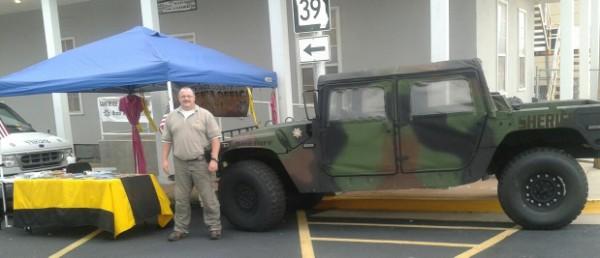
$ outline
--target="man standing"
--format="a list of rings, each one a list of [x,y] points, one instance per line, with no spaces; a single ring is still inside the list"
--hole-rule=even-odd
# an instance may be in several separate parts
[[[220,145],[220,129],[214,117],[208,110],[201,108],[195,104],[195,95],[192,89],[188,87],[184,87],[179,90],[178,97],[180,107],[168,114],[162,139],[163,144],[162,157],[162,167],[166,174],[170,174],[168,156],[173,146],[175,178],[175,223],[174,230],[168,237],[168,241],[177,241],[187,236],[191,218],[190,195],[193,186],[196,186],[203,204],[203,211],[204,223],[208,226],[210,233],[210,239],[220,239],[222,230],[220,218],[220,205],[215,193],[213,182],[214,175],[218,168],[218,157]],[[205,160],[204,150],[210,143],[211,151],[210,160]]]

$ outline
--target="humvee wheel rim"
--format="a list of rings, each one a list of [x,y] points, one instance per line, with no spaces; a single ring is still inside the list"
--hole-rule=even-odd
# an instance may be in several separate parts
[[[258,198],[258,196],[255,190],[255,189],[248,185],[244,184],[238,184],[235,188],[235,193],[234,195],[236,202],[241,209],[246,210],[252,210],[256,206]]]
[[[545,172],[538,173],[528,178],[524,187],[524,195],[525,200],[528,205],[537,209],[551,209],[558,205],[566,197],[566,185],[564,181],[561,177]]]

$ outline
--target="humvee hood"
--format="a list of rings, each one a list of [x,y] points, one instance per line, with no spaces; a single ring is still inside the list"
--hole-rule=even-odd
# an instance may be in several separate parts
[[[307,140],[312,134],[310,121],[297,121],[299,122],[286,123],[263,128],[238,135],[228,140],[224,141],[224,148],[230,149],[245,148],[262,148],[269,149],[279,154],[286,153],[294,149]]]

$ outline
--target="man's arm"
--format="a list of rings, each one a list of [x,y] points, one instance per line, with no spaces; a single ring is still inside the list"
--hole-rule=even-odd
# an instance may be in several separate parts
[[[171,147],[171,143],[167,142],[163,142],[162,151],[162,167],[163,171],[167,174],[171,174],[169,172],[169,155]]]
[[[216,137],[211,140],[211,158],[213,158],[218,159],[219,155],[220,147],[220,138],[218,137]]]
[[[207,162],[209,162],[208,170],[213,173],[217,171],[218,169],[218,160],[220,148],[220,141],[219,137],[215,137],[211,139],[211,159]]]

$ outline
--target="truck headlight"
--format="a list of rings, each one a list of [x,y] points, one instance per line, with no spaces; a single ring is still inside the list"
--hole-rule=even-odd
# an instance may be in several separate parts
[[[15,167],[19,165],[17,160],[17,156],[15,155],[3,155],[2,157],[2,161],[5,167]]]
[[[67,164],[75,163],[76,161],[76,159],[72,149],[66,149],[64,150],[63,151],[64,158],[67,162]]]

